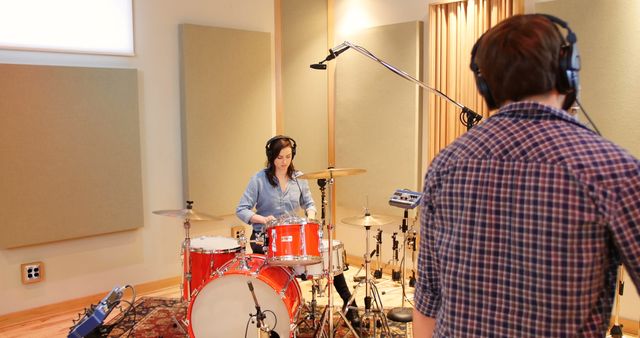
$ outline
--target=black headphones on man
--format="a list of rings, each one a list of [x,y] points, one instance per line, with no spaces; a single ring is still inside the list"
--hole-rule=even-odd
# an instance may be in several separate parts
[[[290,137],[282,135],[277,135],[268,140],[265,146],[266,156],[269,158],[271,158],[273,146],[274,143],[279,140],[287,140],[291,143],[292,153],[292,159],[295,157],[297,144],[296,144],[295,140]]]
[[[563,104],[563,109],[567,110],[573,103],[577,97],[577,93],[579,88],[579,77],[578,72],[580,69],[580,58],[576,44],[577,38],[566,22],[554,16],[546,14],[535,14],[545,17],[553,23],[563,28],[568,32],[565,38],[565,44],[561,46],[559,56],[559,64],[556,82],[556,88],[559,93],[568,95]],[[475,62],[476,53],[483,36],[481,36],[472,47],[470,67],[474,74],[476,85],[480,93],[484,98],[487,104],[488,108],[492,110],[498,108],[497,104],[492,95],[489,87],[482,75],[478,66]]]

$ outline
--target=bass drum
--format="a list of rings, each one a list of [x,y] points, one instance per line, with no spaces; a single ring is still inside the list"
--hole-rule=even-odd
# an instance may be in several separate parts
[[[286,267],[265,265],[265,255],[252,254],[247,256],[248,267],[243,267],[240,258],[232,260],[219,269],[206,284],[194,292],[187,314],[190,337],[245,337],[245,332],[250,332],[248,336],[253,337],[256,329],[255,319],[251,324],[252,316],[256,314],[255,303],[247,282],[251,282],[258,302],[262,311],[266,314],[265,325],[272,329],[282,337],[293,337],[301,305],[301,291],[291,269]]]

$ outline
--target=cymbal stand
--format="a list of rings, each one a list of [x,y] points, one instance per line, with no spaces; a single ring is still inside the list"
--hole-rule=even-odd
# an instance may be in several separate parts
[[[355,337],[359,337],[349,321],[348,321],[344,312],[339,309],[335,311],[333,301],[333,272],[331,271],[333,266],[333,249],[333,240],[332,235],[334,227],[333,222],[328,222],[324,219],[325,213],[325,204],[324,193],[323,195],[322,208],[323,224],[327,223],[328,243],[328,249],[327,253],[328,257],[328,280],[327,284],[328,296],[328,303],[324,310],[320,321],[320,325],[315,334],[315,337],[319,337],[324,334],[325,321],[328,323],[328,332],[327,336],[330,338],[334,338],[334,329],[333,314],[336,312],[346,324]],[[333,185],[335,182],[332,172],[330,172],[330,176],[326,181],[329,190],[328,205],[332,206]],[[330,213],[328,219],[331,220],[332,208],[329,208]],[[324,187],[321,185],[321,192],[323,192]]]
[[[297,327],[301,327],[303,323],[304,324],[309,327],[313,329],[317,329],[318,322],[318,318],[316,314],[317,307],[316,294],[319,294],[320,288],[319,281],[312,279],[312,284],[311,288],[312,298],[311,302],[308,304],[304,304],[307,310],[307,315],[302,318],[298,321]],[[311,321],[311,325],[308,324],[308,321]]]
[[[402,289],[402,308],[405,308],[405,299],[407,299],[405,286],[406,262],[406,254],[408,239],[407,232],[408,234],[408,209],[405,208],[402,223],[401,230],[403,234],[403,256],[400,264],[401,280],[400,278]]]
[[[403,256],[402,261],[400,265],[400,271],[401,275],[400,279],[402,292],[402,300],[401,307],[392,308],[388,314],[390,318],[394,318],[403,319],[402,321],[406,322],[406,318],[409,318],[409,321],[412,321],[413,313],[412,308],[405,307],[405,299],[407,299],[405,287],[405,272],[407,240],[408,222],[408,210],[404,208],[404,214],[401,229],[404,235],[403,246]]]
[[[392,251],[393,255],[392,258],[392,262],[394,267],[398,267],[398,270],[392,269],[392,280],[397,282],[401,280],[401,273],[400,269],[401,269],[399,262],[399,252],[398,254],[399,248],[399,242],[397,239],[397,232],[393,232],[392,236]]]
[[[382,266],[381,257],[382,235],[382,229],[378,229],[377,231],[376,240],[376,248],[375,252],[377,264],[377,268],[372,275],[376,278],[382,278],[382,270],[383,270]]]
[[[382,301],[376,285],[371,277],[370,266],[372,254],[369,253],[370,231],[371,225],[364,225],[366,233],[366,246],[364,258],[365,266],[365,278],[358,283],[354,288],[352,295],[348,302],[349,305],[353,301],[358,290],[363,283],[365,287],[365,295],[364,299],[365,307],[365,311],[362,317],[364,322],[367,321],[370,323],[369,327],[373,326],[373,336],[376,336],[377,325],[376,324],[378,320],[382,325],[381,334],[383,333],[387,336],[392,336],[383,310]],[[369,211],[367,209],[364,216],[369,215]],[[372,300],[375,308],[372,310]],[[380,230],[378,234],[382,234]]]
[[[417,234],[415,230],[414,230],[411,237],[407,240],[407,245],[411,247],[412,253],[411,255],[412,259],[412,268],[411,275],[409,279],[409,286],[411,287],[415,287],[416,279],[415,272],[416,274],[416,259],[415,254],[416,256]]]
[[[185,265],[184,272],[182,277],[181,290],[184,300],[184,292],[183,288],[186,283],[186,301],[190,303],[191,299],[191,282],[192,276],[191,271],[190,248],[190,218],[185,218],[183,225],[185,232],[185,239],[183,242],[182,248],[184,251],[185,259],[184,257]],[[194,201],[186,201],[187,205],[187,209],[192,209]]]

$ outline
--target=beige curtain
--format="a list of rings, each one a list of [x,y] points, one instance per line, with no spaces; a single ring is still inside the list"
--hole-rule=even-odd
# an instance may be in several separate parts
[[[428,61],[429,85],[443,92],[456,101],[482,115],[483,120],[489,116],[489,112],[482,98],[477,91],[472,73],[469,68],[470,54],[473,44],[485,31],[507,17],[524,12],[524,0],[468,0],[464,1],[450,1],[429,5],[429,52]],[[428,100],[429,144],[428,161],[430,162],[440,150],[466,131],[466,127],[460,122],[460,108],[453,104],[431,93]]]

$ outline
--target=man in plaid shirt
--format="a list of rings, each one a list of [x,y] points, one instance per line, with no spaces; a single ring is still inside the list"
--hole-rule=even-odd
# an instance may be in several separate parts
[[[623,263],[637,289],[640,285],[640,162],[625,151],[585,127],[566,111],[574,102],[577,94],[579,62],[574,35],[566,23],[554,17],[543,15],[518,15],[505,20],[484,34],[474,46],[471,65],[480,91],[491,109],[499,108],[498,112],[448,146],[435,158],[426,175],[421,214],[421,238],[418,261],[418,275],[415,293],[414,337],[604,337],[608,326],[615,290],[617,268]]]

